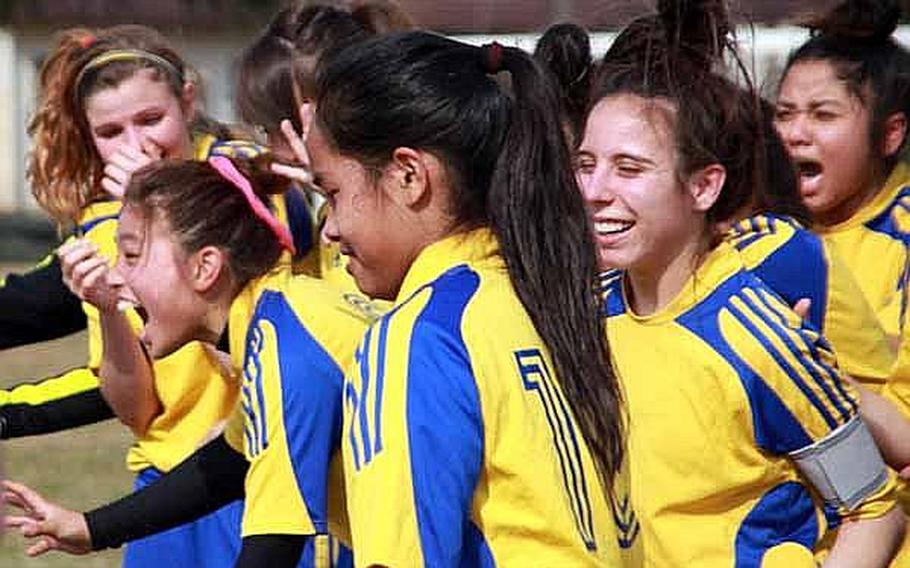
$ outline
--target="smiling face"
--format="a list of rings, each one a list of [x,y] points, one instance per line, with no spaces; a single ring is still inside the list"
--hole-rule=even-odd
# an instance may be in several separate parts
[[[188,125],[193,113],[193,91],[188,87],[182,98],[175,95],[168,81],[156,77],[156,72],[151,69],[142,69],[113,87],[102,89],[88,96],[85,101],[84,112],[94,144],[102,160],[106,162],[116,152],[125,146],[140,151],[152,145],[166,158],[192,158],[193,149]]]
[[[330,208],[323,230],[324,237],[339,244],[340,250],[348,259],[347,270],[354,278],[360,290],[370,297],[390,300],[394,300],[410,266],[425,243],[408,214],[388,193],[397,189],[394,179],[387,169],[378,175],[374,175],[355,159],[342,155],[330,145],[319,126],[314,124],[308,135],[306,144],[314,174],[314,181],[325,197]]]
[[[819,222],[828,225],[838,223],[848,219],[865,203],[873,197],[879,186],[876,166],[880,160],[873,151],[870,132],[871,122],[869,107],[849,90],[845,82],[837,77],[834,66],[824,60],[805,60],[794,64],[788,71],[781,84],[774,123],[799,171],[800,191],[804,202]]]
[[[620,94],[607,97],[598,102],[589,115],[576,162],[576,174],[593,226],[599,265],[602,270],[615,268],[652,273],[659,272],[669,265],[685,244],[699,240],[703,234],[704,216],[693,212],[692,198],[678,180],[673,131],[670,122],[672,111],[668,103],[646,99],[633,95]]]
[[[207,305],[193,289],[191,282],[191,268],[187,256],[173,239],[167,223],[157,214],[151,222],[135,207],[127,205],[122,210],[118,226],[117,238],[119,255],[116,268],[125,281],[124,300],[138,304],[148,318],[139,339],[146,345],[151,357],[157,359],[170,354],[189,341],[196,339],[206,339],[203,330]]]

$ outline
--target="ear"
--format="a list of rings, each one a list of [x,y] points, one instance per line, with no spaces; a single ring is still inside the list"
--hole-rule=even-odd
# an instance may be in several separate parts
[[[884,122],[882,140],[882,152],[885,157],[890,157],[899,151],[904,141],[907,134],[907,116],[902,112],[896,112],[887,117]]]
[[[385,175],[391,176],[390,183],[386,185],[388,195],[401,206],[412,207],[424,198],[430,188],[430,174],[428,168],[428,155],[411,148],[399,147],[393,151],[391,162],[387,167]]]
[[[703,213],[708,211],[712,207],[719,197],[724,184],[726,175],[725,168],[719,164],[714,163],[707,166],[697,171],[691,175],[687,183],[687,187],[693,199],[693,207],[695,211]]]
[[[195,118],[197,93],[196,87],[194,83],[189,81],[184,83],[181,95],[181,108],[189,124]]]
[[[204,293],[212,289],[218,281],[225,269],[227,262],[224,252],[217,247],[209,245],[202,248],[191,256],[190,261],[191,274],[190,275],[193,288],[197,293]]]

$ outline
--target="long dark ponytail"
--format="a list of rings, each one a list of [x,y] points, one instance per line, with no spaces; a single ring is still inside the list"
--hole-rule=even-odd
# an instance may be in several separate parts
[[[522,51],[496,45],[479,48],[427,33],[420,32],[382,38],[351,46],[327,62],[317,76],[317,124],[338,151],[370,166],[381,166],[389,160],[395,148],[405,146],[431,151],[444,161],[453,186],[453,212],[460,226],[489,225],[496,235],[515,290],[552,357],[563,390],[605,484],[609,488],[623,458],[623,423],[620,391],[612,367],[592,285],[596,274],[596,257],[585,210],[571,170],[570,151],[560,127],[558,93],[546,74]],[[513,87],[511,97],[491,76],[500,70],[509,72]]]

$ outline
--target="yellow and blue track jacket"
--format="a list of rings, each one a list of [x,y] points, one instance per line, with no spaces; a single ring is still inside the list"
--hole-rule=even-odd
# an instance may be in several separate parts
[[[832,344],[840,370],[878,392],[892,375],[897,355],[873,309],[862,292],[851,270],[832,247],[791,218],[766,214],[749,217],[735,225],[727,235],[727,241],[741,253],[744,266],[763,281],[792,307],[801,299],[811,299],[808,321]]]
[[[481,229],[435,242],[420,253],[408,271],[393,309],[370,327],[357,350],[355,363],[345,378],[342,451],[356,565],[459,567],[524,566],[622,566],[637,542],[634,522],[624,523],[628,530],[620,531],[545,347],[515,292],[491,231]],[[622,504],[622,518],[631,518],[626,491],[616,482],[617,502]]]
[[[241,399],[226,431],[227,442],[247,456],[250,466],[245,483],[246,503],[242,528],[244,537],[270,534],[315,535],[314,566],[332,566],[329,532],[348,539],[344,510],[343,478],[339,450],[342,414],[341,410],[344,369],[351,364],[356,346],[373,317],[370,311],[327,283],[302,275],[294,276],[286,265],[249,284],[233,303],[230,322],[232,362],[242,373]]]
[[[850,386],[842,381],[828,343],[812,324],[799,318],[777,294],[745,268],[741,255],[728,243],[719,244],[668,306],[648,316],[637,316],[630,308],[624,292],[624,272],[611,270],[602,276],[603,311],[614,364],[624,388],[629,416],[629,456],[633,501],[639,517],[646,566],[660,567],[814,567],[813,550],[822,536],[845,519],[872,518],[883,515],[893,507],[895,483],[892,477],[851,512],[822,504],[787,455],[822,439],[857,415],[857,404]]]

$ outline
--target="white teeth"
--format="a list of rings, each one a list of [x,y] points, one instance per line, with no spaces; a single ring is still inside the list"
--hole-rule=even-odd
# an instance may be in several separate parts
[[[128,300],[120,299],[117,303],[116,307],[119,312],[124,312],[130,309],[139,307],[139,304]]]
[[[597,233],[602,234],[613,234],[622,232],[630,228],[634,223],[629,221],[613,220],[608,220],[604,221],[598,221],[594,222],[594,228]]]

